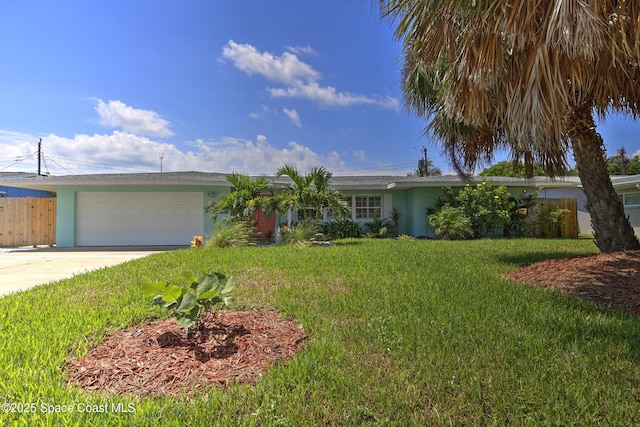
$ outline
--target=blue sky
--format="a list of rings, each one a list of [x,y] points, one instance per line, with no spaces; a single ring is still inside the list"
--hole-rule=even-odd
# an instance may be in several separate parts
[[[155,172],[190,170],[271,174],[284,163],[292,163],[302,171],[319,164],[339,175],[405,174],[415,169],[423,146],[427,147],[430,158],[445,172],[451,168],[439,155],[439,148],[421,133],[425,122],[404,110],[400,84],[401,48],[393,39],[391,23],[381,21],[371,2],[343,0],[200,1],[150,0],[61,0],[55,1],[13,0],[0,3],[0,171],[35,171],[37,143],[42,137],[43,171],[56,175],[90,173]],[[628,152],[640,154],[640,123],[615,117],[599,127],[611,155],[623,144]]]

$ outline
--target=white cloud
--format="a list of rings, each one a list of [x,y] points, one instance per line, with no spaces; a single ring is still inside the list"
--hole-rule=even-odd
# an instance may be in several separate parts
[[[266,118],[269,114],[273,113],[273,110],[264,105],[260,105],[258,111],[254,111],[249,113],[249,117],[253,119],[262,119]]]
[[[260,52],[254,47],[248,44],[238,44],[230,40],[223,49],[223,56],[233,61],[236,67],[250,75],[257,74],[261,75],[269,80],[280,83],[289,84],[299,81],[314,81],[320,78],[320,74],[307,64],[298,60],[297,56],[286,52],[279,57],[267,52]]]
[[[373,105],[389,109],[398,110],[401,106],[397,99],[388,97],[360,95],[339,91],[335,88],[330,86],[322,87],[318,83],[322,76],[309,65],[299,60],[297,56],[285,51],[280,57],[271,53],[258,51],[254,46],[247,44],[237,44],[231,39],[223,49],[223,56],[233,61],[235,66],[249,75],[258,74],[273,82],[286,85],[284,87],[268,89],[273,97],[291,97],[308,99],[319,103],[328,106]]]
[[[309,45],[303,46],[305,47],[286,46],[286,49],[291,52],[299,55],[304,54],[316,56],[319,54]]]
[[[283,112],[287,115],[293,124],[299,128],[302,128],[301,120],[299,115],[297,111],[294,109],[290,110],[286,108],[283,108]]]
[[[333,170],[342,170],[346,167],[344,162],[337,153],[332,152],[325,155],[317,153],[305,146],[294,142],[289,142],[286,148],[278,148],[269,143],[265,135],[258,135],[255,142],[250,140],[235,138],[227,138],[217,141],[207,141],[201,140],[197,141],[199,155],[207,159],[206,163],[210,165],[208,170],[235,171],[245,172],[252,175],[263,174],[272,175],[277,168],[285,164],[292,164],[303,170],[319,164]]]
[[[28,134],[17,132],[0,130],[0,172],[13,171],[24,171],[25,169],[33,169],[34,172],[37,171],[37,160],[38,138]]]
[[[397,99],[389,97],[370,97],[343,92],[338,92],[335,88],[330,86],[322,87],[314,82],[306,84],[295,84],[285,88],[272,88],[269,90],[273,97],[284,97],[303,98],[316,101],[324,105],[331,106],[368,105],[374,105],[389,109],[398,110],[401,106]]]
[[[169,137],[175,134],[168,128],[169,122],[153,111],[133,108],[118,100],[111,100],[107,103],[99,99],[95,108],[100,117],[99,123],[104,126],[110,128],[121,128],[126,132],[143,135],[157,137]]]
[[[366,154],[363,150],[352,150],[351,152],[353,156],[363,163],[367,163],[368,161]]]
[[[145,137],[126,132],[115,131],[109,135],[77,135],[72,138],[65,138],[54,135],[50,135],[43,139],[46,144],[45,155],[53,161],[48,166],[58,174],[72,173],[77,174],[96,173],[135,172],[160,171],[160,156],[163,155],[163,169],[167,171],[168,159],[180,158],[179,162],[172,165],[184,167],[195,160],[196,155],[192,152],[182,153],[175,145],[156,141]]]
[[[196,140],[186,152],[172,144],[161,142],[127,132],[115,131],[111,134],[99,135],[77,135],[72,138],[50,135],[43,137],[44,171],[56,175],[110,173],[159,172],[161,154],[163,171],[211,171],[225,173],[238,171],[254,175],[264,174],[272,175],[277,168],[287,163],[293,164],[301,170],[306,170],[313,166],[322,165],[336,173],[344,172],[347,166],[338,153],[332,152],[325,154],[318,153],[306,146],[292,141],[282,148],[272,145],[264,135],[259,135],[253,140],[228,137],[216,141]],[[37,158],[33,155],[37,150],[38,137],[0,130],[0,171],[12,171],[33,172],[37,171]],[[14,165],[15,156],[30,156],[27,160]]]

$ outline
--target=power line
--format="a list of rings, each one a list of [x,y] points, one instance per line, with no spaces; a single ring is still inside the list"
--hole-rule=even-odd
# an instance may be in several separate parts
[[[57,157],[55,160],[52,156],[48,155],[49,160],[55,163],[62,168],[68,171],[67,167],[73,166],[88,166],[99,167],[103,169],[115,170],[128,171],[139,171],[144,168],[136,165],[130,166],[118,166],[111,164],[87,161],[84,161],[73,159]],[[68,166],[66,167],[61,164],[64,163]],[[147,169],[151,170],[151,167],[147,167]]]
[[[46,163],[46,159],[44,155],[44,152],[42,155],[42,161],[44,165],[46,170],[46,174],[47,176],[50,175],[50,170],[49,172],[48,165]]]
[[[74,173],[54,160],[51,156],[47,156],[51,162],[55,164],[61,168],[68,172],[72,175],[74,175]]]
[[[37,152],[35,152],[30,155],[17,160],[13,163],[1,169],[0,170],[1,171],[9,168],[30,158],[37,154]]]

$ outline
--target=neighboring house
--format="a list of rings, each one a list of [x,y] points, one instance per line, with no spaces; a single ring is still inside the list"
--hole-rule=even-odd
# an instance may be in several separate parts
[[[634,228],[636,236],[640,236],[640,175],[636,175],[632,176],[616,176],[612,177],[612,182],[624,205],[625,211],[629,218],[631,224]]]
[[[8,172],[0,172],[0,197],[15,198],[23,198],[27,197],[46,198],[55,197],[55,195],[50,192],[46,191],[35,190],[27,188],[11,187],[2,184],[4,179],[10,180],[33,177],[38,175],[34,173]]]
[[[197,172],[79,175],[54,177],[35,176],[4,180],[4,185],[57,193],[56,245],[60,247],[87,246],[151,245],[188,245],[194,235],[209,235],[214,228],[206,209],[232,190],[224,174]],[[401,213],[399,232],[415,236],[434,236],[426,221],[426,208],[433,206],[442,193],[441,187],[462,188],[467,182],[456,176],[416,177],[384,176],[333,176],[332,185],[343,193],[352,210],[352,218],[362,224],[377,218],[386,218],[394,207]],[[539,190],[541,198],[574,197],[578,199],[579,233],[591,232],[589,217],[584,210],[584,198],[578,178],[572,177],[553,180],[539,177],[529,179],[497,177],[476,177],[470,183],[489,181],[494,185],[505,185],[513,195]],[[621,196],[636,232],[640,234],[640,176],[614,178],[614,186]],[[287,177],[273,178],[274,185],[283,187],[290,182]],[[277,217],[277,223],[288,222],[288,214]],[[290,214],[292,221],[297,220],[297,212]],[[324,219],[330,219],[330,213],[324,212]]]

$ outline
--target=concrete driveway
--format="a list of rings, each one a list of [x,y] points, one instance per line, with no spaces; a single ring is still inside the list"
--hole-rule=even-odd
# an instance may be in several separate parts
[[[14,292],[27,289],[37,285],[75,276],[89,271],[120,264],[133,259],[140,258],[155,253],[178,249],[178,247],[99,247],[93,248],[83,247],[81,248],[30,248],[0,249],[0,296]]]

